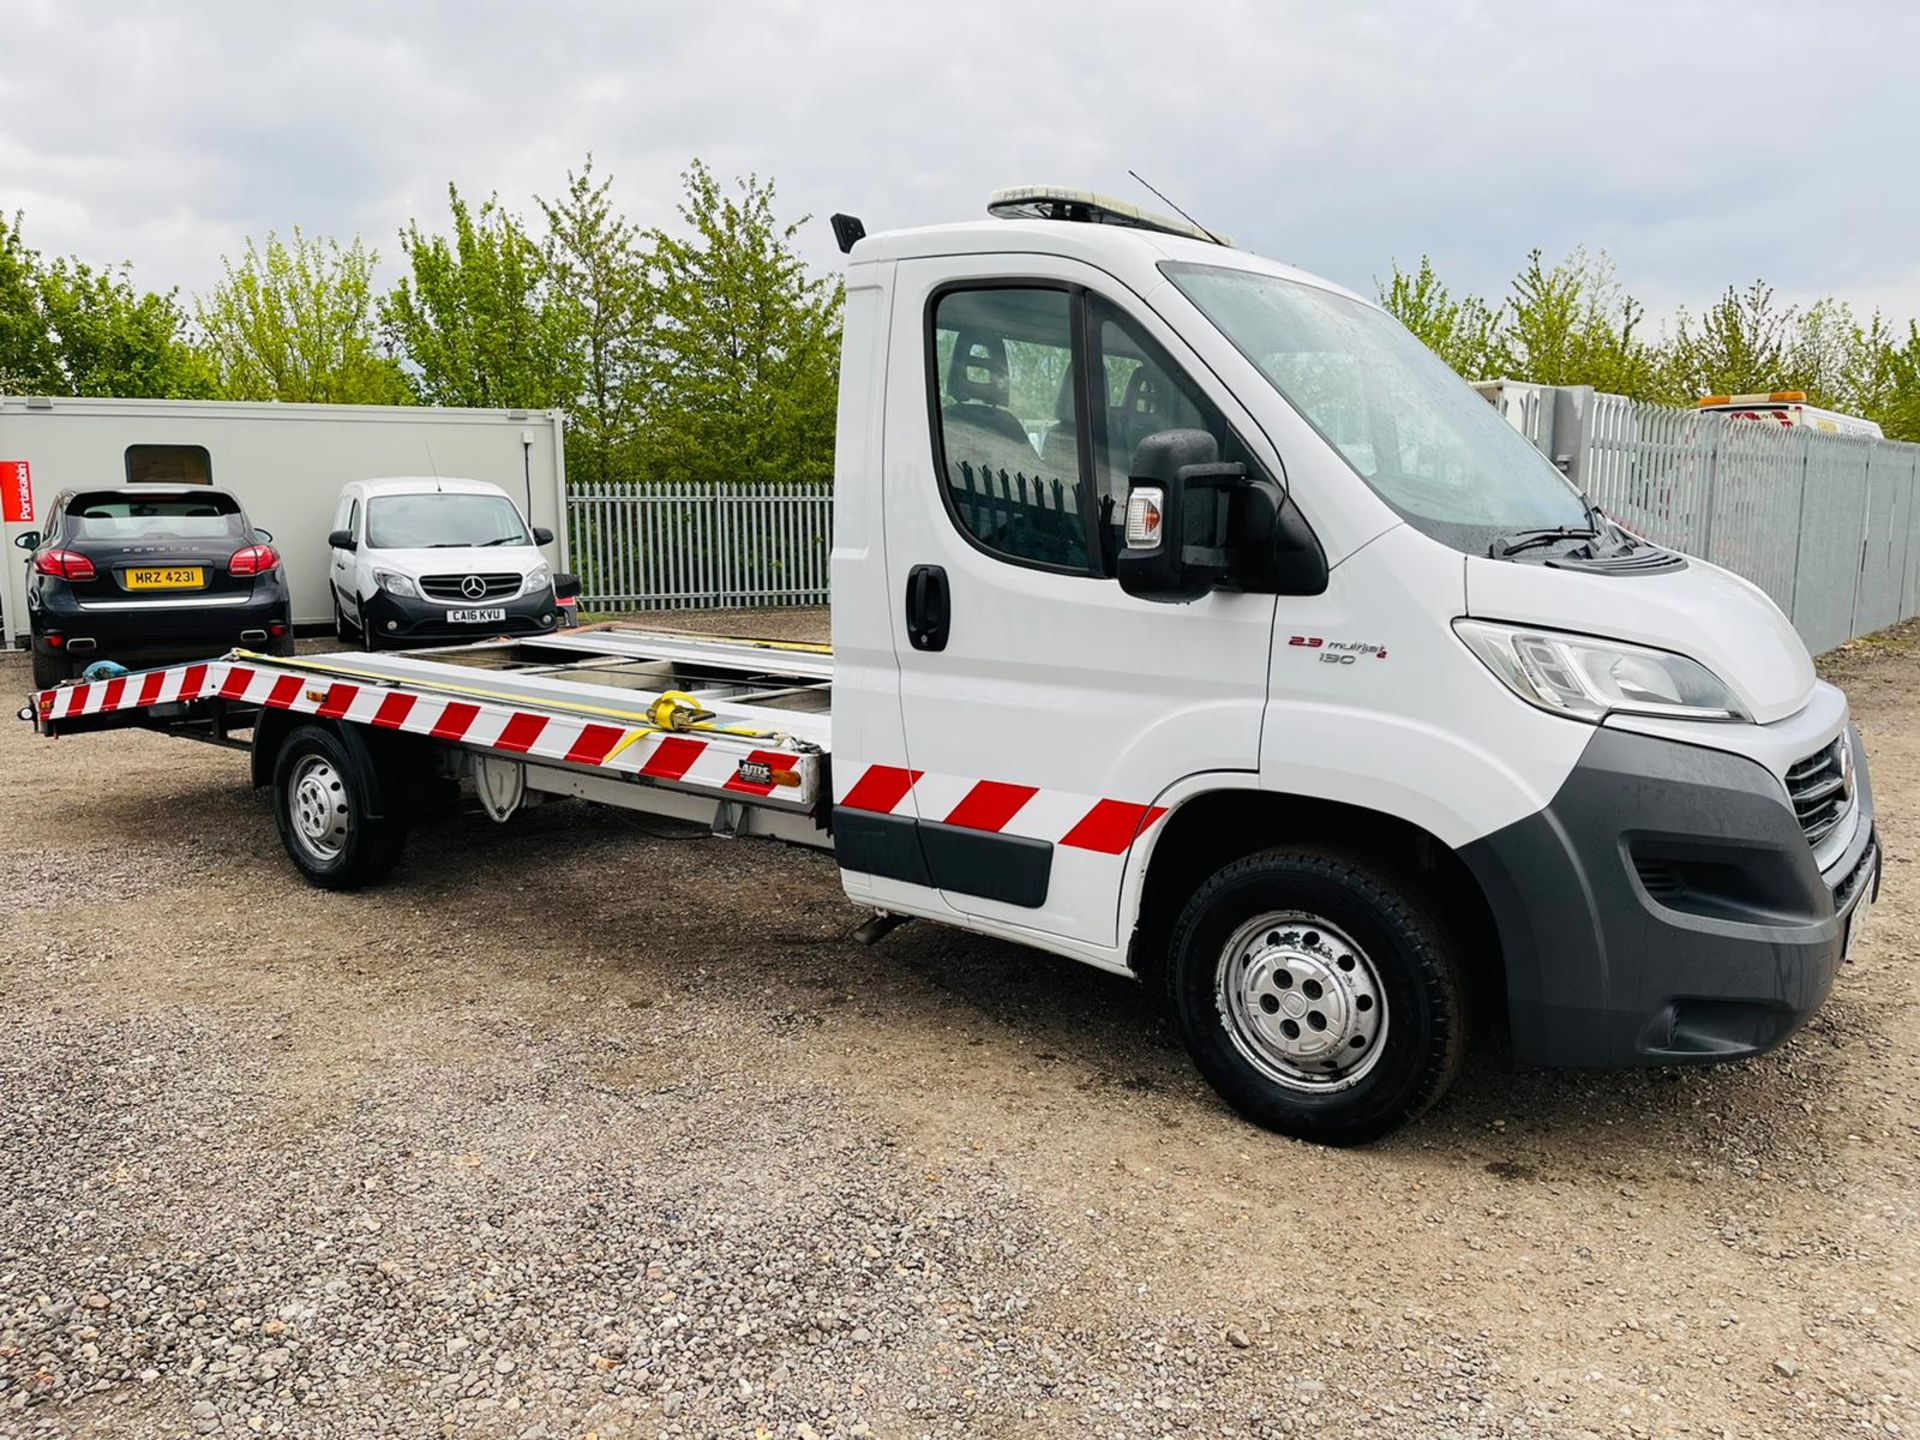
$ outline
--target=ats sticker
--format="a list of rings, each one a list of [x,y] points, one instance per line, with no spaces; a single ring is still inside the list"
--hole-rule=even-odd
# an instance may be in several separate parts
[[[0,521],[7,523],[31,523],[35,520],[29,464],[26,460],[0,461],[0,492],[4,498],[0,502]]]
[[[1373,642],[1362,642],[1330,640],[1323,637],[1294,635],[1289,638],[1289,647],[1317,651],[1320,662],[1328,664],[1351,665],[1364,655],[1384,661],[1388,654],[1386,646]]]
[[[775,773],[771,765],[763,761],[741,760],[737,767],[737,777],[740,782],[751,785],[770,786],[776,783]]]

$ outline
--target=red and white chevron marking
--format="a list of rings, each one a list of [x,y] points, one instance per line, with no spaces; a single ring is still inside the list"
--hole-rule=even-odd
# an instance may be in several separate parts
[[[1046,840],[1065,847],[1118,856],[1166,813],[1164,807],[992,780],[974,780],[883,765],[870,765],[860,772],[837,803],[847,808],[885,814],[917,813],[919,818],[986,832]]]
[[[805,804],[811,803],[816,766],[814,756],[754,747],[748,740],[714,741],[697,735],[648,733],[620,749],[637,727],[536,712],[498,703],[465,701],[384,685],[362,684],[232,662],[210,661],[40,692],[35,698],[36,713],[51,722],[175,702],[219,698],[403,732],[515,756],[593,767],[670,783]],[[742,779],[738,770],[743,761],[765,766],[769,774],[794,776],[798,783],[780,785]]]
[[[622,748],[636,727],[543,713],[490,702],[461,700],[389,685],[364,684],[234,662],[212,661],[43,691],[34,698],[40,719],[50,722],[214,697],[408,733],[525,758],[597,768],[651,780],[805,805],[812,802],[819,757],[686,734],[646,733]],[[980,831],[1037,839],[1102,855],[1120,855],[1166,813],[1164,807],[1001,781],[950,776],[872,764],[859,771],[838,804],[881,814],[916,812],[921,818]],[[780,785],[741,778],[742,761],[799,782]]]

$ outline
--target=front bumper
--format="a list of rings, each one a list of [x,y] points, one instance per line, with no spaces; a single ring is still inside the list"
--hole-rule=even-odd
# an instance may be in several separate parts
[[[1880,858],[1864,750],[1851,729],[1856,812],[1849,841],[1822,871],[1776,776],[1754,761],[1732,753],[1601,727],[1553,801],[1541,811],[1461,851],[1491,905],[1505,958],[1514,1051],[1521,1061],[1550,1065],[1615,1066],[1705,1062],[1757,1054],[1784,1041],[1824,1002],[1843,956],[1852,912],[1878,885]]]
[[[477,641],[503,635],[549,634],[560,627],[553,592],[550,587],[534,594],[475,606],[429,599],[396,597],[383,589],[361,603],[361,614],[382,645],[406,640],[451,639]],[[478,623],[449,621],[449,612],[505,610],[505,619]]]

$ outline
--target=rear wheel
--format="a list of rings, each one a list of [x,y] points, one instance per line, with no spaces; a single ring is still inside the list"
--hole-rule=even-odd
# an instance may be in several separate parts
[[[32,671],[35,688],[41,690],[52,688],[71,678],[72,672],[71,664],[63,654],[45,653],[35,650],[32,656]]]
[[[400,859],[405,839],[404,824],[387,812],[385,779],[363,745],[350,745],[335,732],[319,725],[305,725],[289,734],[275,762],[273,791],[277,826],[287,853],[311,884],[328,889],[353,889],[383,879]]]
[[[1354,1144],[1376,1139],[1423,1112],[1451,1085],[1465,1052],[1466,1021],[1458,955],[1448,929],[1415,884],[1361,853],[1303,848],[1267,851],[1235,862],[1214,875],[1193,895],[1176,925],[1167,974],[1172,1015],[1198,1068],[1237,1112],[1263,1127],[1323,1143]]]

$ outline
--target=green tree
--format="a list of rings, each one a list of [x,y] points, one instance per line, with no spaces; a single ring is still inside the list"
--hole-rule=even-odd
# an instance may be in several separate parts
[[[66,394],[97,397],[210,398],[218,393],[218,379],[208,358],[186,335],[186,318],[176,300],[176,292],[140,292],[132,283],[128,267],[96,271],[76,260],[56,261],[43,275],[40,289],[42,306]]]
[[[1528,263],[1512,284],[1503,339],[1517,373],[1531,382],[1558,385],[1590,385],[1602,391],[1642,399],[1657,399],[1663,387],[1659,353],[1636,334],[1646,311],[1618,282],[1611,259],[1577,248],[1565,259],[1549,267],[1538,249],[1529,253]]]
[[[63,394],[65,389],[41,304],[43,272],[38,253],[29,248],[23,239],[21,214],[16,211],[11,224],[0,214],[0,394]]]
[[[639,228],[615,210],[609,197],[611,178],[595,183],[591,154],[579,174],[569,172],[566,193],[556,201],[538,200],[549,227],[544,249],[548,281],[554,302],[565,312],[577,369],[578,392],[571,405],[567,433],[567,467],[570,478],[602,483],[622,473],[620,456],[633,445],[640,414],[641,374],[649,332],[647,258]]]
[[[195,309],[221,393],[225,398],[340,403],[404,403],[411,397],[398,365],[380,350],[374,327],[372,274],[378,258],[356,238],[345,248],[332,239],[309,239],[296,227],[289,245],[270,232],[263,248],[251,241],[238,265],[223,257],[224,279]]]
[[[410,382],[422,402],[454,406],[539,408],[567,404],[576,397],[575,308],[551,293],[543,250],[493,197],[474,211],[451,183],[448,188],[453,236],[428,235],[411,221],[400,238],[411,271],[380,304],[381,322],[390,341],[411,367]]]
[[[1792,308],[1775,306],[1773,288],[1756,279],[1744,292],[1731,287],[1695,321],[1683,311],[1678,319],[1671,360],[1674,377],[1692,398],[1710,394],[1750,393],[1781,388],[1795,319]]]
[[[1395,265],[1389,279],[1376,285],[1377,300],[1443,361],[1464,377],[1473,380],[1499,378],[1508,366],[1498,312],[1477,295],[1454,296],[1438,277],[1429,257],[1423,255],[1417,271],[1409,274]]]
[[[648,274],[653,336],[643,368],[646,418],[635,449],[644,475],[661,480],[736,480],[778,482],[831,478],[841,285],[811,275],[792,246],[803,220],[784,223],[776,217],[774,186],[749,175],[730,195],[697,159],[683,176],[684,194],[678,208],[687,234],[654,231]]]
[[[10,225],[0,217],[0,392],[77,396],[204,397],[214,392],[212,372],[186,331],[186,321],[173,292],[155,293],[136,290],[128,265],[98,271],[73,258],[46,262],[23,241],[20,215]]]

